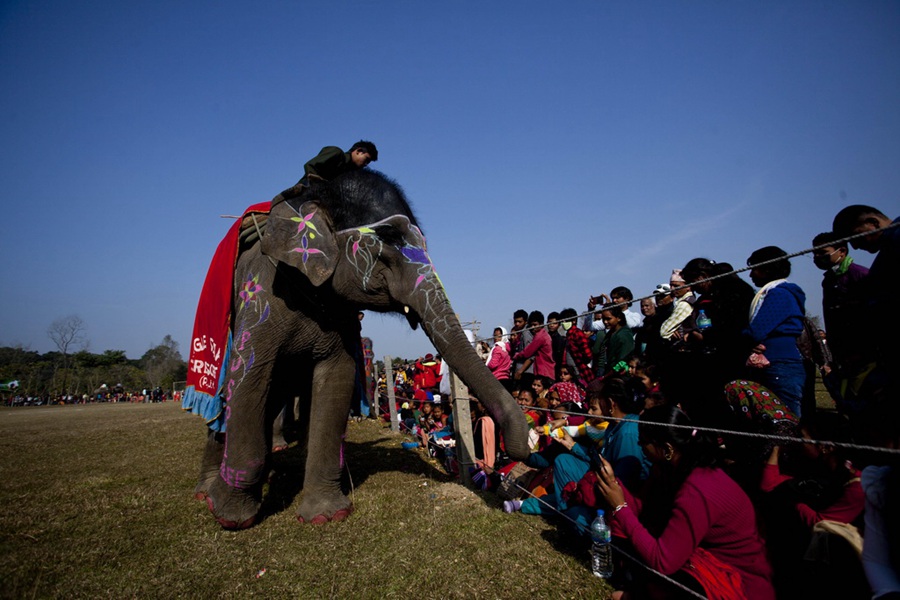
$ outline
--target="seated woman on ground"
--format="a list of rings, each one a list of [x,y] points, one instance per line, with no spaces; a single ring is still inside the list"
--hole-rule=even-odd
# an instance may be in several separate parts
[[[692,423],[684,412],[672,406],[659,406],[645,411],[640,420],[639,431],[641,445],[653,465],[640,500],[616,479],[612,465],[602,459],[596,490],[609,509],[607,513],[613,534],[628,540],[638,558],[650,567],[700,592],[726,589],[727,597],[743,597],[764,600],[775,599],[775,593],[770,581],[772,573],[764,544],[757,529],[754,507],[745,493],[718,465],[717,444],[712,438],[692,427]],[[634,579],[635,585],[643,583],[645,588],[662,584],[655,578],[651,581]]]
[[[807,587],[810,582],[799,576],[810,566],[806,557],[815,524],[825,520],[855,526],[860,526],[866,500],[860,480],[860,473],[849,461],[845,450],[826,444],[797,443],[787,446],[788,452],[783,452],[778,445],[773,448],[763,471],[760,487],[765,494],[761,503],[761,511],[767,532],[767,541],[775,572],[775,582],[780,591],[799,598],[803,591],[797,585]],[[847,428],[836,414],[817,413],[816,418],[800,426],[801,438],[808,440],[823,440],[827,442],[846,442],[851,440]]]
[[[526,514],[552,514],[556,509],[566,514],[581,526],[587,527],[593,516],[579,506],[570,507],[562,497],[561,492],[568,482],[579,481],[590,468],[592,463],[596,464],[599,459],[599,448],[603,443],[608,424],[603,417],[600,398],[596,396],[590,399],[590,406],[587,420],[579,426],[566,426],[566,418],[554,420],[548,426],[554,443],[542,452],[532,453],[524,463],[532,468],[543,469],[553,466],[553,493],[539,499],[531,497],[523,501],[516,500],[504,502],[504,511],[509,512],[521,511]],[[562,430],[562,436],[556,433],[557,428]]]
[[[600,398],[604,414],[615,419],[607,429],[605,442],[599,454],[612,465],[617,478],[632,490],[638,490],[649,474],[650,464],[639,443],[638,436],[638,425],[639,415],[644,405],[644,394],[642,384],[634,378],[628,379],[614,377],[607,380],[601,391]]]

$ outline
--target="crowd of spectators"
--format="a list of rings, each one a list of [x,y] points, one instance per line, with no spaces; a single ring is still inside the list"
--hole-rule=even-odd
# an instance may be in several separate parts
[[[111,388],[103,386],[91,394],[66,394],[37,396],[18,394],[10,394],[4,398],[4,404],[9,407],[86,404],[101,403],[155,403],[173,400],[180,401],[177,392],[170,394],[158,386],[154,388],[147,388],[136,391],[126,391],[119,386]]]
[[[900,597],[900,516],[896,512],[900,482],[896,453],[849,451],[842,441],[890,450],[900,448],[897,372],[897,320],[888,313],[890,282],[900,263],[900,231],[876,208],[858,205],[845,208],[833,220],[832,231],[815,236],[813,260],[822,271],[824,332],[806,319],[805,292],[789,280],[791,267],[786,251],[770,245],[756,250],[747,259],[752,287],[729,264],[698,257],[677,268],[635,310],[633,292],[623,285],[589,299],[583,319],[573,307],[550,312],[515,310],[511,332],[495,327],[492,341],[476,345],[487,367],[518,401],[531,428],[532,454],[522,463],[511,463],[504,454],[502,436],[478,401],[472,398],[476,443],[475,481],[503,496],[506,512],[566,517],[573,540],[583,537],[597,508],[604,508],[619,548],[682,585],[710,598]],[[434,412],[448,413],[433,379],[426,381],[430,355],[398,373],[398,389],[408,400],[400,417],[421,446],[432,449],[453,424]],[[622,559],[615,577],[616,597],[674,597],[678,589]],[[817,370],[834,402],[833,409],[817,409],[815,386]],[[877,254],[870,270],[853,263],[849,246]]]

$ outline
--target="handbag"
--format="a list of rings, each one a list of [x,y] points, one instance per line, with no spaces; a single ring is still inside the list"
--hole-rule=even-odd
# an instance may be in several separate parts
[[[522,462],[515,462],[497,471],[501,474],[501,485],[497,489],[497,495],[504,500],[517,500],[523,496],[537,473],[537,470],[526,465]]]

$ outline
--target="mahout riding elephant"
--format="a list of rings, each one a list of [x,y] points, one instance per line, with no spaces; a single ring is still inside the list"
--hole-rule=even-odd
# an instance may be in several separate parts
[[[503,430],[507,452],[516,459],[528,456],[527,426],[521,410],[481,361],[466,338],[431,261],[420,229],[401,188],[379,172],[364,170],[344,174],[330,182],[316,182],[300,196],[274,205],[265,223],[258,227],[258,236],[242,248],[235,267],[231,350],[224,382],[226,433],[210,431],[195,494],[205,498],[217,521],[226,528],[241,529],[253,525],[259,510],[272,446],[272,424],[290,398],[300,397],[300,426],[307,429],[298,439],[305,440],[307,456],[298,519],[304,523],[346,519],[353,507],[341,489],[341,445],[353,392],[359,334],[358,310],[402,313],[413,328],[420,324],[432,343],[486,407]]]

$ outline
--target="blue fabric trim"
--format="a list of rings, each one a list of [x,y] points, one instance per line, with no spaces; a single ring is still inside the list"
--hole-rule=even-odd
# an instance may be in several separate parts
[[[232,335],[229,331],[225,354],[217,386],[217,394],[213,396],[207,393],[199,391],[192,385],[185,388],[182,401],[182,409],[202,417],[210,429],[219,433],[226,430],[223,389],[227,367],[229,363],[232,344]]]
[[[224,431],[224,402],[221,395],[212,396],[206,393],[196,390],[194,386],[189,386],[184,389],[182,404],[182,409],[202,417],[213,431],[220,432]]]

